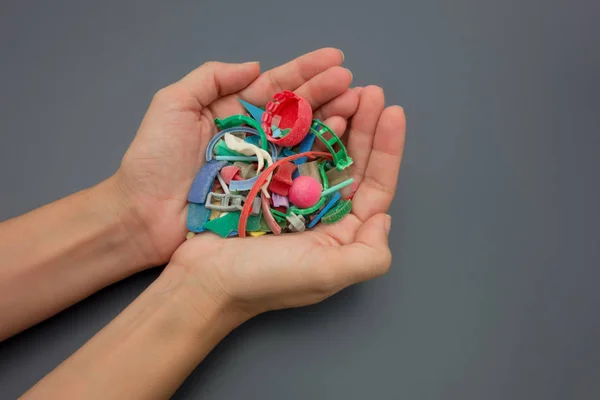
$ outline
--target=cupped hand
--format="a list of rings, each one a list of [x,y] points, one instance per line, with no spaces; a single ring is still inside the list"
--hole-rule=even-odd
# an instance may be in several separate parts
[[[157,92],[152,101],[133,142],[124,157],[120,168],[112,179],[122,198],[128,202],[136,217],[133,230],[142,231],[142,235],[132,235],[137,241],[136,245],[144,256],[143,267],[166,263],[179,245],[184,241],[186,232],[187,196],[192,182],[204,161],[206,146],[216,130],[213,120],[244,112],[238,98],[262,107],[280,90],[294,91],[308,100],[316,111],[315,116],[325,121],[335,116],[343,121],[355,112],[358,104],[358,94],[349,88],[352,78],[350,71],[339,66],[343,63],[343,53],[337,49],[325,48],[302,56],[288,63],[261,74],[259,63],[230,64],[211,62],[204,64],[179,81]]]
[[[384,108],[384,93],[379,87],[370,86],[354,90],[360,94],[359,106],[352,118],[344,140],[354,161],[350,171],[358,186],[353,198],[353,211],[339,222],[331,225],[318,224],[314,229],[300,233],[241,238],[222,239],[211,233],[200,234],[183,244],[173,256],[164,274],[170,275],[187,293],[186,302],[194,303],[195,299],[209,297],[236,308],[249,317],[268,310],[301,306],[316,303],[352,284],[382,275],[390,268],[391,254],[388,242],[391,219],[387,212],[394,197],[404,144],[405,132],[405,116],[402,108],[397,106]],[[344,132],[347,123],[341,119],[332,119],[332,126],[336,132]]]

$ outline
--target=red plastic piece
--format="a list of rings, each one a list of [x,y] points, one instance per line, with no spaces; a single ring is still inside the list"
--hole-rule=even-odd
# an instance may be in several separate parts
[[[310,152],[305,152],[280,159],[264,170],[264,172],[259,176],[254,185],[246,197],[246,201],[242,209],[238,225],[238,232],[240,237],[246,237],[246,230],[247,221],[252,209],[252,204],[262,186],[264,185],[271,172],[284,163],[300,158],[305,157],[311,158],[322,157],[330,160],[333,158],[331,154],[327,152],[316,152],[312,151]]]
[[[221,169],[220,172],[221,176],[227,185],[229,185],[232,179],[239,173],[240,169],[240,168],[236,166],[230,165],[231,166],[226,166]]]
[[[308,133],[312,122],[313,113],[309,101],[289,91],[285,90],[274,95],[273,100],[267,104],[265,111],[262,117],[262,127],[265,132],[268,141],[286,147],[291,147],[301,142]],[[272,127],[273,119],[280,119],[278,125],[279,129],[290,129],[289,133],[285,136],[281,138],[274,138],[272,135]]]
[[[287,196],[290,188],[293,182],[292,175],[297,167],[294,163],[289,162],[285,162],[278,168],[276,172],[273,176],[271,181],[267,189],[272,192],[283,196]]]

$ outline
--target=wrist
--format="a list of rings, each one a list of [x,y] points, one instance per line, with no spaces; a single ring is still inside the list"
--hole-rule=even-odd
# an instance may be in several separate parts
[[[177,309],[183,313],[185,318],[197,322],[197,328],[201,329],[207,323],[211,324],[215,323],[222,328],[225,335],[255,315],[237,306],[233,298],[222,289],[217,282],[213,282],[208,276],[199,276],[183,264],[170,262],[157,280],[160,287],[168,288],[171,295],[168,301],[177,305]]]
[[[128,260],[132,261],[130,267],[136,272],[160,264],[149,243],[149,236],[145,225],[143,221],[139,216],[132,201],[121,188],[117,181],[116,177],[113,176],[91,188],[90,195],[95,207],[99,209],[104,210],[111,222],[118,226],[116,237],[121,238],[122,245],[119,247],[119,251],[123,251]]]

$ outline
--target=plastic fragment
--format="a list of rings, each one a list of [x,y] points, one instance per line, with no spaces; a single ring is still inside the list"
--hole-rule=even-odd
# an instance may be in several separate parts
[[[227,164],[225,161],[220,161],[212,160],[206,162],[202,167],[196,176],[192,184],[188,197],[188,201],[191,203],[196,203],[200,204],[204,203],[212,187],[214,181],[220,169]]]
[[[353,183],[355,179],[351,178],[347,180],[331,187],[326,190],[324,190],[321,194],[322,197],[328,196],[328,195],[341,189]]]
[[[281,234],[281,227],[277,223],[274,218],[271,212],[269,205],[269,201],[263,193],[261,196],[261,200],[264,219],[272,232],[276,235]],[[245,225],[244,228],[245,230]]]
[[[228,236],[236,230],[240,216],[240,211],[226,213],[218,218],[209,221],[204,224],[204,228],[215,233],[224,238]]]
[[[253,118],[258,122],[262,121],[262,116],[264,113],[264,111],[258,107],[255,106],[241,99],[238,99],[239,101]]]
[[[320,182],[310,176],[301,176],[294,180],[289,190],[289,200],[296,206],[300,208],[308,208],[313,206],[319,202],[323,188]]]
[[[298,165],[298,171],[301,176],[310,176],[317,180],[321,184],[323,183],[321,177],[319,170],[319,161],[313,161],[304,163]]]
[[[330,185],[334,186],[351,178],[350,171],[346,169],[341,171],[335,168],[332,168],[326,172],[327,177]]]
[[[259,215],[261,211],[261,208],[262,204],[261,199],[257,198],[255,198],[253,202],[251,213],[251,215]]]
[[[336,167],[340,171],[350,166],[353,162],[352,158],[350,158],[345,147],[340,139],[330,127],[315,119],[310,129],[310,132],[320,139],[324,144],[333,157],[333,160]],[[327,139],[324,134],[326,134],[332,138]],[[334,146],[335,146],[339,149],[335,150]]]
[[[293,232],[302,232],[306,229],[305,222],[305,218],[301,215],[297,215],[292,212],[286,218],[290,225],[287,227]]]
[[[187,233],[186,236],[186,240],[189,240],[195,236],[196,234],[195,232],[191,232],[191,231]]]
[[[242,209],[242,204],[246,197],[239,195],[220,193],[210,192],[207,197],[206,203],[205,207],[212,210],[225,211],[234,211]]]
[[[204,231],[204,224],[209,220],[210,211],[203,204],[191,203],[188,205],[187,226],[188,231],[194,232],[198,233]]]
[[[249,156],[255,155],[258,159],[258,165],[257,172],[260,172],[263,168],[265,161],[265,159],[270,166],[273,162],[273,160],[270,154],[266,151],[252,144],[245,141],[245,140],[235,136],[230,133],[226,133],[224,137],[226,145],[229,149],[240,153],[244,155]]]
[[[271,192],[284,196],[288,196],[289,189],[293,182],[292,177],[292,173],[296,170],[296,165],[290,162],[286,162],[281,164],[275,173],[272,177],[271,182],[268,188]]]
[[[262,127],[269,141],[287,147],[293,146],[301,142],[307,134],[310,128],[312,119],[312,109],[308,101],[290,91],[285,90],[274,95],[272,101],[268,103],[262,116]],[[272,135],[272,126],[273,122],[279,129],[290,129],[289,133],[283,137],[275,139]],[[281,120],[277,121],[278,117]]]
[[[311,150],[314,144],[316,137],[313,133],[308,133],[305,137],[300,143],[298,147],[298,152],[302,153],[303,152],[307,152]],[[294,161],[295,164],[300,165],[306,163],[306,157],[302,157]]]
[[[249,235],[255,237],[257,237],[265,235],[268,232],[260,231],[256,231],[252,232],[249,232]]]
[[[230,128],[237,127],[244,125],[247,125],[251,127],[261,139],[261,147],[264,151],[268,149],[268,144],[267,139],[265,133],[262,128],[260,122],[254,119],[244,115],[233,115],[224,119],[215,119],[215,123],[220,130],[226,130]],[[249,131],[243,131],[247,133]]]
[[[310,222],[307,226],[309,229],[314,227],[329,210],[341,199],[341,195],[338,191],[325,206]]]
[[[236,162],[232,165],[239,169],[240,175],[243,179],[248,179],[253,177],[257,175],[257,172],[253,165],[241,162]]]
[[[352,208],[352,202],[349,200],[340,201],[336,206],[331,209],[322,217],[321,221],[325,224],[331,224],[335,223],[339,221],[348,214],[349,214]]]
[[[225,194],[229,194],[230,192],[230,191],[227,184],[224,180],[220,173],[217,174],[217,179],[219,182],[221,186],[221,188]]]
[[[233,151],[229,149],[224,141],[219,141],[215,146],[214,150],[213,151],[216,156],[240,156],[241,154],[235,151]]]
[[[246,231],[250,232],[255,231],[259,231],[261,226],[262,213],[257,215],[250,215],[248,219],[247,228],[246,226]]]
[[[279,195],[275,193],[271,195],[272,201],[274,207],[282,207],[289,208],[289,204],[288,197]]]
[[[229,185],[233,177],[239,172],[240,172],[240,168],[239,167],[234,165],[229,165],[231,166],[226,166],[222,168],[219,174],[223,179],[226,184]]]

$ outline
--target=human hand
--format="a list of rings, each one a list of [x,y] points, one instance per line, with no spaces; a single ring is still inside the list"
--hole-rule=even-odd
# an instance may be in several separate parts
[[[247,317],[269,310],[301,306],[316,303],[352,284],[379,276],[387,271],[391,262],[391,253],[387,242],[391,219],[387,212],[394,196],[404,143],[405,121],[403,109],[397,106],[384,108],[384,93],[379,87],[370,86],[359,90],[360,98],[358,109],[352,118],[346,138],[348,151],[355,161],[350,170],[357,185],[351,214],[334,225],[319,224],[313,229],[302,233],[264,236],[252,238],[229,238],[224,240],[210,233],[197,235],[182,245],[173,256],[169,265],[163,273],[184,293],[185,303],[193,304],[199,299],[211,298],[223,305],[240,311]],[[336,132],[343,133],[346,124],[342,124]]]
[[[124,157],[120,169],[111,179],[112,185],[120,194],[120,198],[126,202],[134,217],[126,219],[140,253],[145,256],[140,266],[147,267],[167,262],[177,247],[184,241],[186,232],[187,196],[192,182],[204,161],[204,151],[210,139],[216,132],[213,120],[245,112],[237,99],[240,98],[259,106],[265,105],[274,94],[284,89],[294,91],[309,101],[315,111],[316,117],[337,126],[345,125],[344,119],[353,114],[358,104],[358,94],[348,88],[352,79],[350,71],[341,67],[343,56],[340,50],[328,48],[312,52],[281,66],[261,74],[258,63],[230,64],[212,62],[203,65],[178,82],[160,90],[154,97],[134,140]]]

